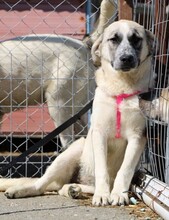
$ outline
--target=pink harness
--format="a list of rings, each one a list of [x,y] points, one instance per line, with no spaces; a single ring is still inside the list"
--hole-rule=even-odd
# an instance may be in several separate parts
[[[138,90],[137,92],[130,94],[121,94],[117,96],[114,96],[116,99],[117,108],[116,113],[116,133],[115,137],[117,138],[121,138],[121,131],[120,133],[121,129],[121,113],[119,107],[122,101],[125,99],[138,94],[140,93]]]

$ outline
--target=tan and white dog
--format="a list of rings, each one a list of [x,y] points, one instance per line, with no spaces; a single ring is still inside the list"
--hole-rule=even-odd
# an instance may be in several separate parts
[[[54,122],[56,127],[60,125],[78,111],[85,105],[88,100],[89,94],[87,88],[94,92],[94,66],[90,58],[91,51],[85,45],[82,41],[63,36],[49,35],[29,35],[5,41],[0,43],[0,86],[1,90],[0,95],[0,123],[4,114],[15,110],[33,105],[37,105],[43,103],[47,103],[50,115]],[[73,129],[70,127],[60,134],[61,143],[65,148],[72,139]],[[80,125],[76,124],[74,129],[78,135],[82,130],[81,126],[86,126],[87,124],[85,119],[83,118]],[[71,108],[73,104],[75,108]]]
[[[94,44],[92,50],[93,61],[102,64],[95,74],[97,86],[95,93],[90,129],[86,138],[82,138],[76,141],[66,150],[58,156],[40,179],[31,179],[27,178],[19,179],[0,179],[0,190],[6,190],[5,195],[9,198],[17,198],[40,195],[47,191],[55,190],[61,195],[74,197],[78,197],[81,192],[94,194],[92,203],[97,206],[110,204],[114,205],[129,204],[128,192],[135,169],[144,148],[147,139],[144,137],[145,119],[140,110],[139,105],[138,93],[146,91],[151,86],[148,82],[153,82],[151,71],[151,62],[154,38],[152,34],[137,23],[131,21],[121,20],[111,24]]]
[[[100,13],[98,21],[96,23],[98,24],[94,31],[91,35],[91,37],[90,39],[92,43],[95,42],[98,37],[102,34],[104,30],[116,17],[118,10],[118,1],[116,0],[102,0],[101,2],[100,9]],[[169,13],[169,5],[166,5],[166,15],[168,15]],[[145,10],[142,10],[142,13],[145,13]],[[137,5],[135,5],[136,7],[137,9]],[[144,6],[144,4],[141,5]]]
[[[140,107],[145,115],[150,118],[157,119],[159,124],[160,122],[160,121],[164,124],[168,124],[169,120],[169,87],[165,88],[164,87],[161,91],[160,97],[153,100],[152,102],[150,101],[141,100],[140,103]]]
[[[160,97],[158,99],[154,99],[152,103],[156,111],[155,110],[156,114],[156,117],[160,118],[162,122],[168,123],[169,121],[169,87],[162,89]]]
[[[100,9],[100,13],[99,18],[96,23],[97,25],[94,31],[91,35],[90,39],[91,43],[95,42],[98,38],[103,32],[106,27],[111,23],[112,23],[112,19],[111,19],[114,14],[115,16],[115,14],[117,10],[117,2],[113,0],[102,0],[101,2]]]

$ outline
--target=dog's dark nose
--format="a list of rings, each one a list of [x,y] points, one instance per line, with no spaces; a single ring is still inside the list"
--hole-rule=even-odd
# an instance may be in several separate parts
[[[134,59],[134,56],[132,55],[127,54],[129,55],[122,55],[120,58],[121,61],[125,64],[129,64],[133,63]]]

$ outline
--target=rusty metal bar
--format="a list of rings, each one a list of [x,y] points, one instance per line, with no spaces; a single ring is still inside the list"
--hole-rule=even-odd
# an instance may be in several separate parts
[[[163,63],[165,64],[166,62],[166,56],[168,35],[167,30],[166,10],[166,1],[156,0],[155,3],[155,25],[156,23],[155,30],[155,36],[157,37],[159,46],[159,60]]]

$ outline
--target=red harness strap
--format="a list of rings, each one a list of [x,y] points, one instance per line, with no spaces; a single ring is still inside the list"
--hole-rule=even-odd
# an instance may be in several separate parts
[[[122,101],[125,99],[138,94],[140,93],[138,90],[137,92],[130,94],[121,94],[117,96],[115,96],[116,100],[117,107],[116,114],[116,133],[115,137],[117,138],[121,138],[121,131],[120,133],[121,129],[121,113],[119,107]]]

